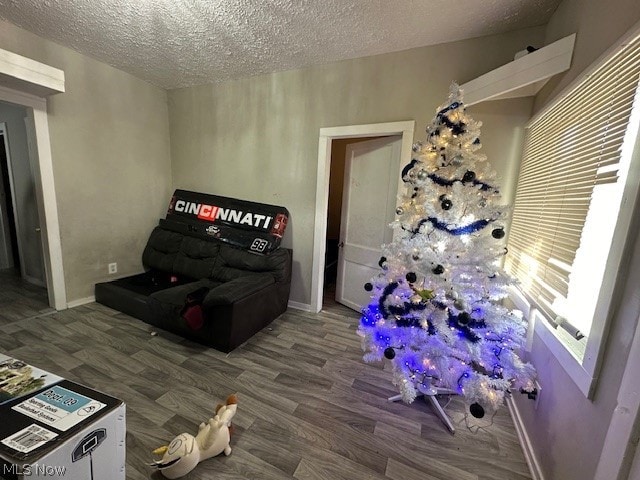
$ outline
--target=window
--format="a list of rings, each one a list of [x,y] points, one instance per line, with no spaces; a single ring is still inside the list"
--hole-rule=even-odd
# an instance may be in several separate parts
[[[606,323],[614,295],[613,289],[631,221],[638,186],[639,154],[634,152],[640,123],[640,37],[637,33],[624,42],[529,123],[514,204],[505,268],[519,280],[519,303],[544,325],[536,325],[536,330],[553,351],[563,348],[561,361],[587,396],[592,390],[597,368],[598,353],[606,332]]]

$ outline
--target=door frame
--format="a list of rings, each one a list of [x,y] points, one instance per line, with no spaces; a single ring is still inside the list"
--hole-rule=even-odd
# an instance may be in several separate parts
[[[407,121],[373,124],[355,125],[321,128],[319,134],[317,179],[315,207],[314,236],[312,267],[310,311],[317,313],[322,309],[322,304],[324,281],[323,273],[325,260],[330,168],[331,168],[331,145],[333,139],[385,136],[392,135],[402,135],[402,140],[400,158],[400,165],[405,165],[411,161],[411,156],[415,125],[415,120]]]
[[[44,265],[49,305],[59,311],[67,308],[59,222],[57,202],[55,191],[53,168],[47,112],[47,102],[45,98],[18,91],[0,85],[0,100],[26,107],[27,117],[34,128],[35,146],[37,150],[37,162],[32,165],[33,170],[36,198],[40,223]]]

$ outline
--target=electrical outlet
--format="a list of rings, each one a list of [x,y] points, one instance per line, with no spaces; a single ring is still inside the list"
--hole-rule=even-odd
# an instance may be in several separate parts
[[[117,273],[117,263],[111,263],[109,264],[108,265],[108,272],[109,274],[113,274]]]
[[[535,380],[535,387],[537,391],[537,394],[535,398],[534,405],[534,409],[537,410],[538,408],[539,403],[541,394],[542,388],[538,380]]]

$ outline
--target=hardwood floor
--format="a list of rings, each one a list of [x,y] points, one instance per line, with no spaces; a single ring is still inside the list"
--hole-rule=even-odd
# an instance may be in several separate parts
[[[46,308],[46,295],[27,286],[4,286],[15,281],[0,275],[0,351],[124,400],[127,406],[127,479],[162,479],[146,465],[152,460],[151,450],[170,441],[179,432],[195,433],[198,424],[210,416],[216,404],[234,392],[240,397],[230,457],[219,456],[201,463],[186,479],[269,479],[522,480],[531,478],[506,407],[499,411],[490,427],[473,433],[466,426],[462,402],[454,397],[446,408],[458,428],[452,436],[421,399],[410,405],[388,402],[386,398],[397,393],[390,383],[390,374],[380,365],[364,364],[357,333],[358,314],[330,301],[320,315],[290,310],[231,354],[217,352],[162,331],[151,337],[152,326],[95,303],[56,313]]]
[[[0,271],[0,323],[5,323],[19,320],[54,311],[48,304],[48,299],[46,289],[35,286],[21,279],[18,272],[13,269],[4,269]]]

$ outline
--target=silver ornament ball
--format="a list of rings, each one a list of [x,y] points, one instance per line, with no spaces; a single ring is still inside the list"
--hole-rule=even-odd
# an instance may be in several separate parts
[[[454,165],[458,166],[462,164],[464,160],[464,157],[461,155],[456,155],[452,158],[451,163]]]

